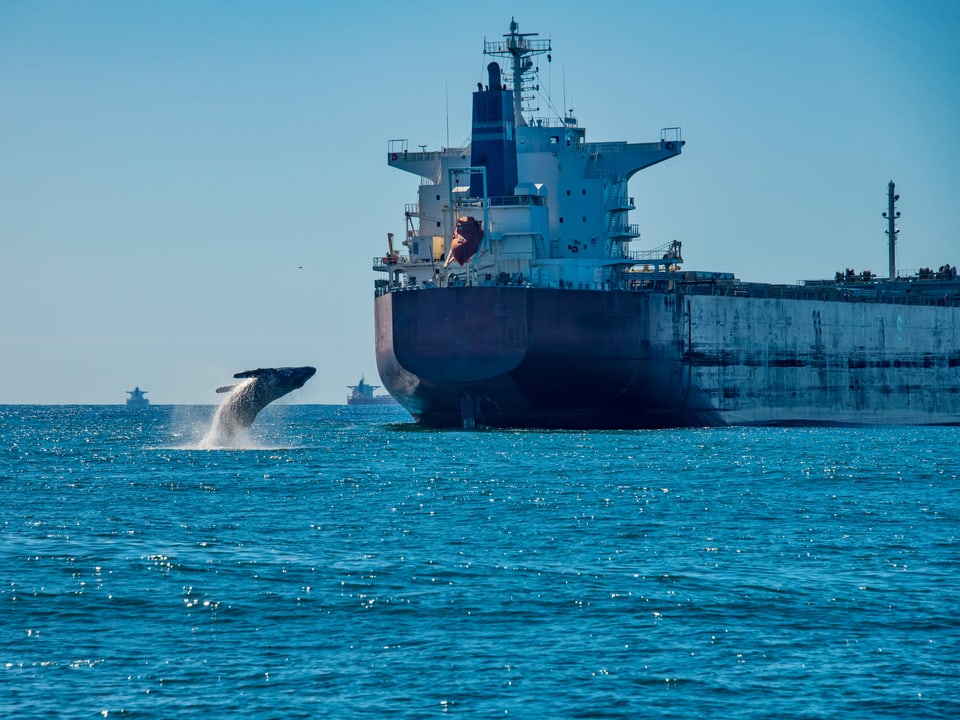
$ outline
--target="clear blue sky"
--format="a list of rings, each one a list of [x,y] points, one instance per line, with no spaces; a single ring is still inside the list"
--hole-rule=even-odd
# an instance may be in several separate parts
[[[630,183],[645,246],[681,239],[688,269],[731,271],[744,280],[786,282],[830,276],[844,267],[886,272],[885,185],[893,178],[902,196],[899,268],[960,264],[960,2],[950,0],[605,2],[390,3],[0,0],[0,403],[120,403],[136,384],[156,403],[217,403],[213,390],[234,372],[260,366],[315,364],[319,372],[296,397],[297,402],[340,403],[361,374],[375,383],[371,259],[385,250],[387,231],[402,237],[404,204],[416,202],[417,178],[386,167],[387,142],[398,137],[436,149],[468,138],[471,93],[483,76],[482,40],[500,38],[515,14],[521,29],[553,40],[553,63],[540,69],[557,107],[572,107],[592,141],[658,140],[660,127],[683,127],[684,155],[637,175]]]

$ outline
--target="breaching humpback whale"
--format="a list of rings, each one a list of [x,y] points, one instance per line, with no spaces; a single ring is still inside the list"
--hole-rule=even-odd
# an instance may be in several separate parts
[[[220,440],[228,439],[252,425],[257,415],[265,406],[284,395],[303,386],[317,372],[313,366],[298,367],[262,368],[235,373],[233,377],[244,381],[233,385],[223,386],[216,389],[218,393],[230,392],[231,394],[218,409],[211,434]]]

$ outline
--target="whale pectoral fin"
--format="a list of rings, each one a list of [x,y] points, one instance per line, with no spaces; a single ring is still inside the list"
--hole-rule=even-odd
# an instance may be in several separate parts
[[[221,386],[216,389],[216,393],[224,393],[229,392],[234,389],[237,385],[229,385],[225,386]]]

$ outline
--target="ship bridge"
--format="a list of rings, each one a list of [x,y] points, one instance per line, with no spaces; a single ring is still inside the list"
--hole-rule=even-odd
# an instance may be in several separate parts
[[[636,143],[620,142],[588,143],[583,147],[589,158],[586,170],[587,175],[629,180],[635,173],[678,155],[685,143],[681,136],[681,129],[677,127],[661,129],[661,138],[658,142]]]
[[[534,99],[540,92],[534,57],[551,52],[550,42],[520,32],[515,22],[503,40],[485,42],[484,54],[507,59],[504,68],[494,61],[487,65],[488,84],[474,91],[471,141],[468,146],[429,151],[424,144],[412,152],[406,140],[390,140],[387,165],[421,177],[417,203],[406,206],[405,254],[389,244],[387,255],[374,259],[373,269],[388,274],[388,280],[377,280],[378,292],[399,288],[427,288],[451,285],[496,283],[502,278],[542,287],[604,288],[620,282],[623,273],[639,267],[656,273],[680,266],[679,248],[663,247],[637,254],[630,245],[640,237],[640,228],[629,219],[636,205],[627,184],[635,173],[681,154],[684,143],[680,127],[662,128],[659,140],[651,142],[586,142],[586,133],[570,110],[549,118],[535,117]],[[465,252],[458,231],[461,223],[479,223],[482,237]]]
[[[409,152],[407,139],[395,139],[388,142],[387,164],[391,167],[416,175],[434,184],[439,185],[447,167],[454,163],[462,164],[469,161],[470,153],[470,147],[444,148],[438,151],[427,151],[425,146],[421,146],[421,152]]]

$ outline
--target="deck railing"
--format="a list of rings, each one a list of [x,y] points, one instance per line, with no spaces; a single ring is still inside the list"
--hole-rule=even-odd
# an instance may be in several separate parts
[[[911,291],[886,290],[878,288],[861,288],[839,285],[768,285],[760,283],[743,283],[721,276],[712,278],[703,275],[693,278],[682,272],[652,272],[648,273],[624,273],[603,283],[585,282],[569,282],[535,285],[525,278],[519,283],[512,278],[492,277],[480,280],[479,286],[491,286],[506,285],[520,288],[543,287],[563,290],[653,292],[674,292],[681,295],[722,296],[756,299],[806,300],[856,303],[883,303],[916,306],[960,307],[960,290],[939,294]],[[412,286],[401,282],[381,279],[375,282],[375,296],[397,291],[425,291],[443,286],[431,282]]]

